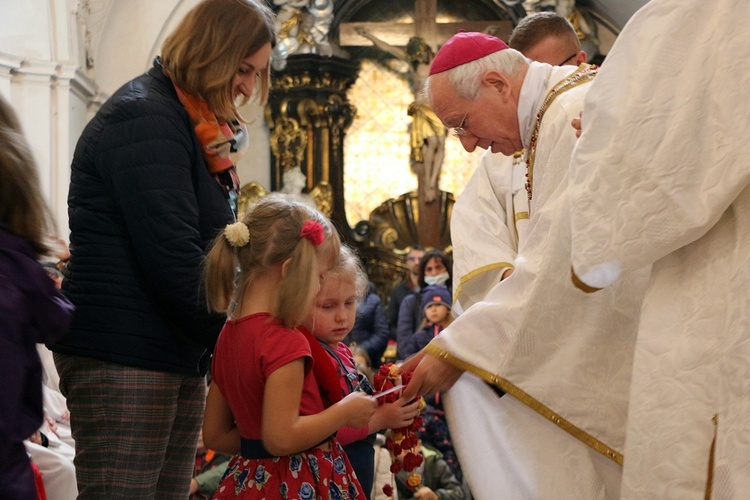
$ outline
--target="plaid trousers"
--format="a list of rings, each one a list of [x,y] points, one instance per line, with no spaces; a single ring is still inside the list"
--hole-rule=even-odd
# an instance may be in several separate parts
[[[60,389],[66,397],[71,417],[72,436],[76,444],[75,467],[79,493],[78,499],[187,499],[193,470],[199,432],[202,423],[206,397],[206,378],[142,369],[89,358],[55,353],[54,358],[60,377]]]

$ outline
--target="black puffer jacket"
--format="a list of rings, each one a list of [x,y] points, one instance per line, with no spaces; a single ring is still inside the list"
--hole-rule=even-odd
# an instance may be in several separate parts
[[[150,71],[123,86],[104,105],[85,129],[77,145],[73,160],[68,204],[71,235],[71,260],[63,291],[76,307],[70,334],[50,348],[65,354],[84,356],[148,369],[199,375],[205,374],[211,351],[225,319],[222,315],[208,314],[201,286],[201,268],[207,247],[217,232],[234,219],[226,195],[204,165],[200,146],[188,116],[178,99],[171,81],[164,75],[158,58]]]

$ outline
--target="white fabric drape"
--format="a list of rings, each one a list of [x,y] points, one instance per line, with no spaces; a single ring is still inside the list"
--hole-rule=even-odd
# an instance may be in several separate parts
[[[750,40],[746,25],[750,15],[750,3],[743,0],[653,0],[636,14],[620,34],[587,97],[583,118],[585,126],[571,165],[571,198],[572,262],[576,273],[585,284],[595,287],[615,286],[626,272],[653,263],[653,274],[644,303],[634,362],[623,481],[623,498],[704,498],[711,479],[713,498],[742,498],[750,489],[750,171]]]

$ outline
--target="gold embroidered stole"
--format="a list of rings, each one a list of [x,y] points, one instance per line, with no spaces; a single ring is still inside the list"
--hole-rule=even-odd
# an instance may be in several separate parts
[[[528,194],[529,204],[529,208],[531,211],[531,205],[533,182],[533,173],[538,137],[543,117],[549,107],[555,100],[561,94],[593,79],[598,72],[598,66],[583,63],[571,74],[559,81],[548,93],[538,111],[534,128],[527,152],[526,162],[527,164],[527,174],[526,189]]]

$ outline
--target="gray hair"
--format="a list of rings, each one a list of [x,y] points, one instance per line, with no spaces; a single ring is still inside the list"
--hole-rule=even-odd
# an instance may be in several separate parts
[[[511,78],[515,77],[529,64],[529,60],[519,52],[513,49],[507,49],[498,51],[476,60],[464,64],[448,70],[449,79],[459,97],[472,100],[476,98],[481,85],[481,78],[487,71],[495,70]]]

